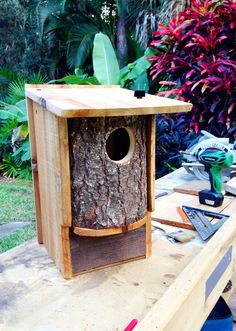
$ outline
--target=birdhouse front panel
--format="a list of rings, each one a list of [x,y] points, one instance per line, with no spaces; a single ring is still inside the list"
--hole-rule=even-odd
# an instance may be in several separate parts
[[[70,154],[71,176],[72,206],[72,215],[73,225],[81,228],[100,229],[118,227],[124,227],[144,218],[147,212],[147,172],[146,167],[147,163],[146,156],[146,120],[145,116],[131,116],[127,117],[109,117],[70,119],[68,123]]]

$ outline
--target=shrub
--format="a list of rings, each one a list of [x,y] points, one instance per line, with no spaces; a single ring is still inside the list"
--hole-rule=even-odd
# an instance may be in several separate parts
[[[177,115],[174,119],[165,115],[157,115],[156,119],[156,178],[161,177],[175,170],[181,166],[182,158],[181,150],[185,150],[190,144],[195,142],[196,135],[188,128],[188,122],[186,119],[185,115]]]
[[[5,93],[2,97],[0,93],[0,170],[4,176],[12,177],[27,178],[31,178],[31,161],[29,139],[28,122],[25,95],[25,85],[26,81],[21,76],[11,71],[0,68],[0,81],[5,81]],[[34,75],[28,79],[28,83],[36,84],[45,83],[47,78],[39,73]]]
[[[170,21],[167,25],[159,24],[158,29],[154,34],[155,37],[151,45],[157,51],[157,55],[149,58],[153,63],[150,72],[151,76],[159,86],[167,86],[170,90],[159,92],[159,95],[170,96],[175,96],[179,99],[193,103],[193,109],[188,115],[191,120],[189,125],[197,132],[204,129],[218,136],[227,136],[236,139],[236,46],[236,3],[232,0],[216,1],[192,0],[192,7],[181,13]]]

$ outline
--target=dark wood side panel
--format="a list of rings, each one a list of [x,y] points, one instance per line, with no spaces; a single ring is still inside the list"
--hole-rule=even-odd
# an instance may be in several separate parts
[[[85,272],[90,270],[107,266],[114,264],[124,263],[124,261],[141,258],[145,258],[146,254],[146,229],[144,225],[143,227],[120,235],[94,238],[88,237],[80,237],[72,233],[70,235],[70,242],[72,265],[72,275]]]

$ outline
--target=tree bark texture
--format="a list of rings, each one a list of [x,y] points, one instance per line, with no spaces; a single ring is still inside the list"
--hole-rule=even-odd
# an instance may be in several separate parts
[[[146,121],[144,116],[130,116],[128,117],[113,117],[69,119],[68,122],[70,153],[71,178],[72,200],[72,213],[73,225],[83,228],[100,229],[125,226],[141,219],[145,217],[147,210],[147,186],[146,163]],[[135,139],[135,144],[134,151],[131,157],[128,161],[118,163],[111,160],[108,156],[106,148],[106,143],[107,139],[114,130],[120,128],[127,128],[133,132]]]
[[[117,52],[120,68],[123,68],[126,64],[127,66],[128,54],[128,47],[126,23],[126,19],[124,16],[120,16],[118,17],[117,26]]]

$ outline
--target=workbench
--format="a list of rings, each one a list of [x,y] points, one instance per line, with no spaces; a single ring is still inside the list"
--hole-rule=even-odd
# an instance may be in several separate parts
[[[44,247],[37,244],[36,239],[28,242],[5,253],[0,256],[0,331],[79,331],[122,331],[132,319],[137,318],[139,322],[133,330],[138,331],[142,330],[175,331],[199,331],[230,278],[234,283],[236,232],[236,215],[234,214],[206,244],[197,239],[184,244],[169,242],[164,234],[157,230],[152,231],[153,239],[152,254],[150,258],[136,261],[85,274],[70,280],[64,280],[52,261],[48,256]],[[193,179],[191,175],[181,169],[156,181],[156,195],[164,191],[171,191],[174,185]],[[228,301],[234,288],[225,294]],[[162,200],[156,199],[156,205]]]

